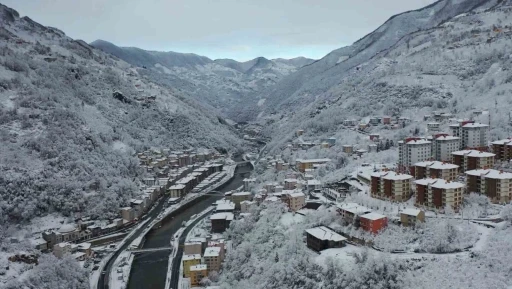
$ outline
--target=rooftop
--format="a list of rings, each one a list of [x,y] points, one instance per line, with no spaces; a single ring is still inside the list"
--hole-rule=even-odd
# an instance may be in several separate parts
[[[346,238],[342,236],[330,229],[324,226],[319,226],[321,227],[310,228],[312,229],[307,229],[306,232],[311,235],[318,239],[323,240],[334,241],[338,242],[339,241],[343,241],[347,240]]]
[[[417,180],[414,182],[417,184],[426,186],[429,185],[434,188],[445,189],[452,189],[463,188],[464,184],[458,182],[452,181],[447,181],[443,179],[436,179],[429,178],[425,179]]]
[[[463,128],[483,128],[488,127],[488,125],[480,123],[468,123],[463,126]]]
[[[512,179],[512,173],[508,172],[498,171],[500,170],[488,169],[481,169],[477,170],[471,170],[466,172],[466,174],[474,176],[484,176],[485,178],[498,179]]]
[[[420,214],[421,210],[414,208],[408,208],[404,209],[401,213],[407,215],[414,216],[418,216]]]
[[[454,164],[442,162],[440,161],[427,161],[423,162],[419,162],[415,164],[415,166],[426,167],[428,167],[434,169],[456,169],[460,166]]]
[[[444,140],[457,140],[461,139],[459,137],[451,136],[450,135],[446,136],[442,135],[444,136],[440,136],[435,139],[440,141]]]
[[[187,255],[183,255],[182,260],[185,261],[190,260],[194,260],[201,259],[201,255],[199,254],[189,254]]]
[[[351,213],[357,215],[365,214],[366,213],[371,212],[371,209],[360,205],[356,203],[340,203],[342,204],[338,204],[337,207],[343,210]]]
[[[511,144],[512,140],[512,139],[503,139],[501,140],[493,141],[492,144],[501,145],[507,144]]]
[[[218,257],[220,255],[221,249],[220,247],[210,247],[206,248],[204,253],[204,257]]]
[[[461,155],[461,156],[465,155],[471,157],[494,157],[495,155],[495,154],[487,152],[485,152],[474,150],[462,150],[460,151],[456,151],[451,153],[454,155]]]
[[[372,220],[378,220],[384,218],[386,218],[387,217],[383,215],[378,213],[373,212],[363,215],[361,215],[360,218],[362,218]]]
[[[175,185],[170,187],[169,190],[180,190],[185,188],[185,185],[179,184],[181,185]]]
[[[387,180],[406,180],[411,179],[414,177],[413,176],[406,174],[397,173],[393,171],[382,171],[378,172],[375,172],[371,174],[372,177],[376,177],[383,178]]]
[[[409,145],[415,145],[430,144],[431,142],[425,139],[413,139],[406,142]]]
[[[226,220],[231,221],[235,218],[234,217],[233,213],[216,213],[210,216],[210,220]]]
[[[327,158],[322,158],[324,159],[298,159],[295,161],[302,163],[323,163],[330,162],[331,160]]]
[[[216,210],[219,211],[234,210],[235,208],[235,204],[232,202],[225,202],[217,204]]]
[[[251,195],[251,193],[249,192],[235,192],[237,193],[233,193],[232,196],[244,196]]]

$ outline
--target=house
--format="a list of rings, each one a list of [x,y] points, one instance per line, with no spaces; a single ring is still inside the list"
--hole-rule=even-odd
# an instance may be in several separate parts
[[[446,162],[450,162],[452,159],[452,153],[461,149],[460,144],[460,137],[451,136],[446,134],[438,134],[431,137],[430,139],[432,143],[431,148],[431,154],[434,160]]]
[[[233,213],[216,213],[210,216],[211,226],[211,231],[214,233],[221,233],[225,231],[229,226],[234,217]]]
[[[302,192],[296,191],[292,191],[285,193],[284,198],[285,198],[285,202],[288,206],[291,211],[295,212],[301,209],[305,206],[306,202],[306,197]]]
[[[38,239],[30,239],[31,244],[33,245],[35,249],[39,250],[44,251],[48,249],[48,242],[45,240],[41,238],[36,238]]]
[[[425,222],[425,215],[424,211],[414,208],[407,208],[400,212],[400,220],[402,225],[405,226],[414,226],[416,223],[421,222]]]
[[[182,259],[183,267],[183,277],[187,278],[190,277],[190,268],[193,266],[201,264],[201,255],[199,254],[190,254],[186,255],[183,255]]]
[[[331,161],[330,159],[326,158],[322,159],[307,159],[309,160],[303,159],[297,159],[296,162],[297,169],[301,172],[306,172],[306,169],[313,169],[314,165],[323,164],[325,164]]]
[[[202,253],[202,243],[200,242],[185,242],[184,245],[184,254],[187,255],[197,255],[197,254],[201,255]]]
[[[177,184],[179,185],[174,185],[170,187],[169,187],[168,191],[171,198],[182,198],[185,194],[185,185],[181,184]]]
[[[344,120],[343,123],[344,126],[352,126],[352,127],[357,125],[358,124],[357,120],[353,119],[346,119],[348,120]]]
[[[377,152],[378,150],[378,146],[375,144],[369,144],[368,147],[368,152]]]
[[[330,148],[330,147],[329,143],[325,142],[322,142],[320,146],[322,147],[320,148]]]
[[[440,130],[440,123],[438,122],[429,122],[431,123],[427,123],[427,130],[430,132],[436,132]]]
[[[428,161],[424,162],[420,162],[415,164],[415,179],[434,178],[438,178],[448,180],[454,180],[458,177],[459,166],[453,164],[436,161]]]
[[[465,149],[469,148],[472,149],[486,149],[489,141],[489,126],[485,124],[477,123],[472,122],[474,121],[461,121],[457,124],[450,125],[450,129],[452,130],[452,135],[460,138],[460,148]]]
[[[347,239],[326,226],[321,226],[313,228],[306,230],[306,234],[307,246],[312,249],[318,252],[326,249],[333,248],[340,248],[344,246]]]
[[[413,165],[418,162],[429,160],[431,157],[431,142],[425,139],[419,138],[408,138],[403,141],[399,141],[398,144],[399,155],[398,168],[400,172],[407,172],[414,175],[414,169]]]
[[[512,199],[512,173],[500,171],[492,169],[480,169],[474,170],[466,171],[466,182],[467,192],[474,192],[484,194],[488,196],[492,202],[505,204],[510,202]]]
[[[243,201],[240,203],[241,209],[240,208],[241,213],[248,213],[251,206],[257,202],[251,201],[246,201],[248,200],[244,201]]]
[[[372,210],[366,207],[360,205],[356,203],[342,203],[336,205],[340,214],[346,221],[351,222],[359,218],[359,216],[366,214],[371,212]]]
[[[200,265],[195,265],[190,267],[190,280],[191,286],[199,286],[202,279],[206,277],[208,277],[208,269],[206,264],[198,264]]]
[[[411,175],[406,174],[396,173],[392,171],[379,171],[371,174],[371,197],[379,199],[386,199],[401,202],[408,200],[411,194],[411,182],[413,178]]]
[[[64,256],[72,253],[72,248],[71,243],[67,242],[60,242],[62,243],[55,244],[53,247],[53,253],[57,258],[61,258],[64,257]]]
[[[373,212],[360,216],[360,225],[363,230],[376,234],[381,230],[387,226],[387,217],[383,215]]]
[[[360,157],[364,154],[368,152],[368,151],[363,149],[359,149],[355,151],[356,155],[358,155]]]
[[[216,246],[216,247],[207,247],[204,253],[204,263],[206,264],[208,268],[208,272],[210,272],[214,271],[219,272],[221,267],[222,261],[221,251],[221,247]]]
[[[233,213],[235,209],[235,203],[232,202],[228,200],[225,200],[227,201],[217,203],[216,206],[215,212],[219,213],[222,212],[229,212]]]
[[[292,190],[296,188],[297,186],[297,179],[295,178],[288,178],[284,180],[284,189],[287,190]]]
[[[384,116],[382,119],[382,124],[391,124],[391,117],[387,116]]]
[[[342,147],[342,151],[347,154],[352,154],[354,150],[354,149],[353,145],[343,145]]]
[[[495,159],[498,161],[508,161],[512,159],[512,138],[507,139],[499,140],[492,142],[492,151],[495,155]]]
[[[460,172],[464,172],[469,170],[484,169],[493,167],[495,159],[495,154],[491,153],[474,150],[464,150],[460,151],[452,152],[452,163],[458,165]]]
[[[53,248],[56,244],[64,242],[71,242],[88,240],[92,237],[92,233],[87,229],[80,226],[76,226],[76,224],[64,224],[57,230],[50,230],[42,233],[42,238],[48,242],[48,248]]]
[[[248,200],[248,201],[252,200],[252,194],[249,192],[236,192],[231,195],[231,201],[235,204],[235,208],[236,210],[240,210],[240,202]]]
[[[416,205],[436,209],[442,209],[449,206],[456,210],[459,208],[463,200],[463,194],[464,184],[453,181],[448,181],[441,179],[434,179],[428,178],[415,181],[416,187]]]
[[[372,141],[378,141],[380,138],[380,134],[372,133],[370,134],[369,135],[369,139]]]
[[[375,126],[381,123],[382,119],[378,117],[371,117],[369,120],[369,124],[371,124],[371,125]]]
[[[296,131],[296,135],[298,136],[302,136],[304,134],[304,130],[300,129]]]
[[[322,184],[321,181],[314,179],[310,179],[312,180],[307,180],[307,187],[308,191],[320,190],[322,188]]]

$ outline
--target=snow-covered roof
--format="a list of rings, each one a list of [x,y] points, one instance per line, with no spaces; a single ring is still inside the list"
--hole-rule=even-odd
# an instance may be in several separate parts
[[[332,161],[328,158],[325,158],[321,159],[297,159],[296,162],[307,163],[323,163]]]
[[[512,173],[508,172],[498,171],[500,170],[488,169],[477,169],[479,170],[474,170],[466,171],[467,176],[468,175],[477,176],[482,176],[486,178],[497,179],[512,179]]]
[[[180,190],[185,188],[185,185],[179,184],[181,185],[175,185],[170,187],[169,190]]]
[[[436,140],[458,140],[461,138],[453,136],[449,135],[446,136],[444,135],[437,137]]]
[[[74,224],[65,224],[59,228],[58,232],[61,233],[69,233],[76,230],[76,225]]]
[[[201,255],[199,254],[186,254],[188,255],[183,255],[182,260],[185,261],[190,260],[194,260],[201,259]]]
[[[204,253],[204,257],[218,257],[220,255],[221,249],[220,247],[210,247],[206,248]]]
[[[372,220],[378,220],[384,218],[386,218],[387,217],[383,215],[378,213],[372,212],[371,213],[365,214],[360,216],[360,218],[362,218]]]
[[[205,264],[200,264],[198,265],[190,266],[190,271],[200,271],[207,270],[207,265]]]
[[[356,215],[366,214],[365,213],[371,212],[371,209],[360,205],[356,203],[340,203],[342,204],[337,204],[337,206],[338,208]]]
[[[225,203],[221,203],[217,204],[216,210],[219,211],[234,210],[235,208],[235,204],[231,202],[223,202]]]
[[[339,242],[339,241],[343,241],[347,240],[347,239],[339,234],[328,228],[324,226],[319,226],[321,227],[310,228],[312,229],[307,229],[306,232],[311,235],[318,239],[323,240]]]
[[[481,128],[488,127],[488,125],[487,124],[477,123],[468,123],[463,126],[463,128]]]
[[[228,213],[217,213],[210,216],[210,220],[227,220],[231,221],[235,218],[234,217],[233,213],[232,213],[226,212]]]
[[[487,152],[485,152],[474,150],[462,150],[460,151],[456,151],[451,153],[454,155],[459,155],[463,156],[465,155],[471,157],[494,157],[495,155],[495,154]]]
[[[383,179],[392,180],[404,180],[411,179],[414,177],[413,176],[406,174],[397,173],[393,171],[378,171],[380,172],[375,172],[371,174],[372,177],[385,178]]]
[[[321,185],[321,181],[314,179],[310,179],[312,180],[308,180],[307,183],[308,186],[317,185]]]
[[[425,139],[421,139],[417,140],[418,139],[412,139],[407,142],[408,145],[417,145],[426,144],[430,144],[431,142]]]
[[[407,215],[414,216],[418,216],[420,214],[421,210],[414,208],[408,208],[404,209],[401,213]]]
[[[297,182],[297,179],[289,178],[288,178],[283,181],[285,182],[289,182],[290,183]]]
[[[82,249],[86,250],[91,248],[91,243],[86,242],[78,244],[78,246],[81,250]]]
[[[132,204],[139,205],[143,203],[143,200],[137,200],[139,199],[135,200],[131,200],[131,202]]]
[[[512,145],[512,139],[503,139],[501,140],[493,141],[492,144],[499,145],[503,145],[505,144]]]
[[[456,169],[460,166],[454,164],[437,161],[425,161],[423,162],[419,162],[415,164],[415,166],[426,167],[428,167],[434,169]]]
[[[427,178],[423,179],[415,180],[414,183],[420,185],[427,186],[431,184],[437,180],[437,179],[430,178]]]
[[[437,179],[435,182],[431,183],[430,187],[441,189],[454,189],[463,188],[464,186],[464,184],[458,182],[452,181],[447,181],[443,179]]]
[[[301,192],[296,192],[292,193],[289,193],[288,195],[293,198],[300,197],[305,197],[305,195]]]
[[[251,195],[251,193],[249,192],[235,192],[237,193],[233,193],[232,196],[244,196]]]

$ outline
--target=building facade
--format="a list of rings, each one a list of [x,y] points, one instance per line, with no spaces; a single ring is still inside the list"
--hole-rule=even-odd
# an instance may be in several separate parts
[[[312,249],[318,252],[326,249],[333,248],[340,248],[344,246],[347,239],[335,232],[331,229],[324,226],[312,228],[306,230],[306,238],[307,246]]]
[[[416,205],[436,209],[442,209],[449,206],[456,210],[459,208],[463,200],[463,196],[464,184],[453,181],[448,181],[441,179],[434,179],[428,178],[415,181],[416,187]]]
[[[199,254],[190,254],[186,255],[183,255],[182,259],[183,267],[183,277],[188,278],[190,277],[190,268],[193,266],[201,264],[201,255]]]
[[[478,170],[474,170],[466,171],[466,182],[467,192],[474,192],[484,194],[488,196],[492,202],[499,203],[509,203],[512,199],[512,173],[500,171],[492,169],[480,169]]]
[[[413,165],[418,162],[429,160],[431,157],[431,142],[425,139],[419,138],[408,138],[403,141],[398,142],[399,155],[398,168],[400,172],[406,172],[414,175],[414,169]]]
[[[424,162],[420,162],[415,164],[415,179],[434,178],[438,178],[448,180],[454,180],[457,178],[459,170],[459,166],[450,163],[446,163],[438,161],[428,161]]]
[[[460,137],[460,147],[463,149],[486,149],[488,145],[489,141],[489,126],[485,124],[477,123],[470,121],[461,121],[457,124],[450,125],[450,129],[451,129],[454,136]]]
[[[210,272],[214,271],[219,272],[221,267],[222,262],[221,249],[220,247],[209,247],[205,249],[204,258],[204,262],[207,266],[208,268],[208,272]]]
[[[457,151],[452,153],[452,163],[459,166],[459,172],[464,172],[468,170],[483,169],[491,168],[494,164],[495,158],[495,154],[491,153],[474,150],[463,150],[461,151]]]
[[[406,174],[396,173],[392,171],[379,171],[371,174],[371,197],[379,199],[385,199],[397,201],[402,202],[408,200],[411,194],[411,181],[413,180],[413,176]]]
[[[495,155],[495,160],[498,161],[508,161],[512,159],[512,139],[508,139],[500,140],[492,142],[492,151]]]
[[[421,210],[414,208],[407,208],[400,212],[400,220],[402,225],[405,226],[415,226],[415,224],[421,222],[425,222],[425,212]]]
[[[451,136],[444,134],[436,135],[432,136],[431,154],[434,160],[445,162],[449,162],[453,159],[451,153],[457,151],[461,150],[460,141],[460,137]]]
[[[387,217],[383,215],[376,213],[373,212],[360,216],[360,225],[362,229],[366,231],[371,233],[376,234],[380,231],[387,226]]]

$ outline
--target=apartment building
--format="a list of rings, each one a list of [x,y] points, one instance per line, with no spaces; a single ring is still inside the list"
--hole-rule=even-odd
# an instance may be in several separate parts
[[[470,170],[480,169],[484,169],[493,167],[495,159],[495,154],[491,153],[474,150],[463,150],[457,151],[452,153],[452,163],[459,166],[459,172],[464,172]]]
[[[249,192],[236,192],[231,195],[231,201],[235,204],[235,208],[236,210],[240,210],[241,206],[242,205],[240,205],[242,201],[248,201],[252,200],[252,194]]]
[[[512,138],[508,138],[510,139],[505,139],[492,142],[492,151],[496,156],[495,155],[495,160],[500,161],[509,161],[512,157]]]
[[[452,135],[455,136],[460,137],[460,147],[463,149],[486,149],[488,145],[489,139],[489,126],[485,124],[480,123],[476,123],[472,121],[461,121],[457,124],[450,125],[450,129],[452,130]]]
[[[360,225],[362,229],[366,231],[371,233],[376,234],[381,230],[387,226],[387,217],[381,214],[373,212],[366,214],[360,216]]]
[[[135,218],[135,211],[130,207],[124,207],[120,209],[121,213],[122,219],[128,221],[126,222],[130,222],[134,220]]]
[[[90,230],[84,228],[84,227],[73,224],[64,224],[57,230],[52,230],[46,231],[42,233],[42,238],[48,242],[48,247],[53,248],[56,244],[64,242],[71,242],[87,240],[91,238],[92,234]]]
[[[220,247],[207,247],[204,253],[204,263],[206,264],[208,268],[208,272],[210,272],[214,271],[219,272],[221,267],[222,262],[221,249]]]
[[[208,276],[208,269],[206,264],[199,264],[190,267],[190,280],[191,286],[199,286],[202,279]]]
[[[210,216],[211,225],[211,229],[213,233],[223,233],[229,226],[231,222],[234,218],[234,214],[232,213],[216,213]]]
[[[250,191],[252,187],[253,187],[256,182],[256,179],[254,178],[245,178],[243,181],[243,187],[245,191]]]
[[[351,222],[358,218],[360,216],[371,212],[371,209],[360,205],[356,203],[340,203],[342,204],[337,204],[337,210],[340,214],[346,221]]]
[[[430,139],[432,143],[431,146],[431,154],[433,159],[438,161],[449,162],[453,159],[451,153],[455,151],[459,151],[461,149],[460,142],[460,137],[451,136],[446,134],[438,134],[431,137]]]
[[[430,132],[436,132],[440,130],[440,123],[438,122],[429,122],[431,123],[427,123],[427,130]]]
[[[347,239],[329,228],[324,226],[317,227],[306,230],[306,238],[307,246],[312,249],[318,252],[326,249],[333,248],[340,248],[344,246]]]
[[[414,208],[407,208],[400,212],[400,220],[402,225],[405,226],[413,226],[417,223],[421,222],[425,222],[425,212],[421,210]]]
[[[190,268],[193,266],[201,264],[201,255],[199,254],[186,254],[188,255],[183,255],[182,259],[183,267],[183,277],[188,278],[190,277]]]
[[[202,243],[200,242],[185,242],[184,245],[184,254],[187,255],[194,255],[198,254],[201,255],[202,253]]]
[[[331,161],[330,159],[326,158],[322,159],[297,159],[296,161],[296,165],[297,169],[301,172],[306,172],[307,169],[312,169],[316,166],[314,165],[320,165],[325,164]]]
[[[416,188],[416,205],[440,209],[450,206],[456,210],[459,208],[463,200],[463,194],[464,184],[458,182],[439,179],[426,178],[428,179],[415,180]]]
[[[399,141],[398,144],[399,153],[398,168],[400,172],[407,172],[414,175],[414,164],[418,162],[429,160],[431,157],[431,142],[425,139],[419,138],[408,138],[403,141]]]
[[[397,173],[392,171],[379,171],[371,174],[371,196],[375,198],[392,200],[402,202],[408,200],[411,194],[411,183],[413,176],[406,174]]]
[[[484,194],[488,196],[492,202],[499,203],[509,203],[512,199],[512,173],[500,171],[492,169],[480,169],[478,170],[474,170],[466,171],[466,180],[467,192],[474,192]]]
[[[291,211],[295,212],[301,209],[305,206],[306,202],[306,197],[302,192],[296,191],[287,191],[284,196],[285,202],[288,206]]]
[[[459,169],[459,166],[454,164],[437,161],[428,161],[424,162],[420,162],[415,164],[415,179],[434,178],[438,178],[448,180],[455,180],[457,177]]]

